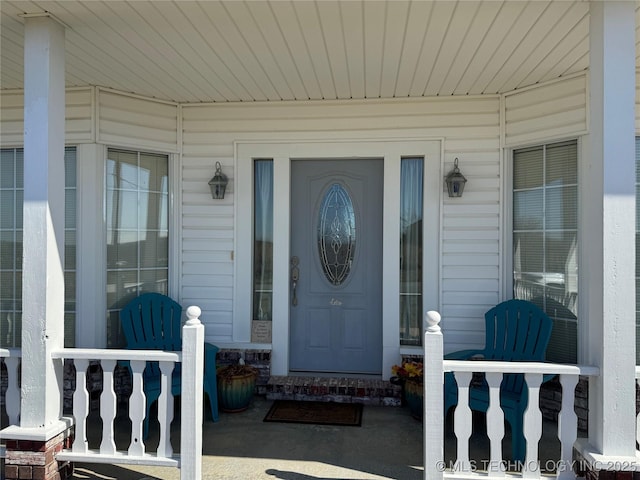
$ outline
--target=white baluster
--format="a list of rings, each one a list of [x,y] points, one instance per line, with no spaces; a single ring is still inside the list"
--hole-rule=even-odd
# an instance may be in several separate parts
[[[180,480],[200,479],[202,475],[202,417],[204,350],[204,328],[199,319],[202,310],[196,306],[189,306],[186,313],[188,319],[182,330],[182,363],[181,436],[181,449]]]
[[[7,414],[9,418],[9,425],[18,425],[21,405],[20,390],[18,383],[19,374],[19,366],[20,358],[16,356],[17,357],[7,357],[4,359],[7,370],[8,378],[8,386],[5,397]]]
[[[424,410],[423,414],[424,430],[424,480],[442,480],[444,473],[444,433],[443,364],[443,337],[439,324],[441,317],[437,311],[428,311],[425,317],[426,330],[424,340]]]
[[[101,364],[103,371],[103,390],[100,399],[100,413],[102,420],[102,440],[100,446],[100,452],[103,454],[114,454],[116,451],[114,428],[114,422],[116,414],[116,395],[114,389],[114,371],[116,364],[116,360],[101,360]]]
[[[173,418],[174,401],[171,389],[171,381],[174,364],[173,362],[159,362],[161,374],[161,391],[158,400],[158,418],[160,425],[160,435],[157,453],[157,457],[171,457],[173,453],[172,446],[170,440],[170,432],[171,422]]]
[[[558,437],[561,443],[561,460],[558,467],[557,478],[560,480],[574,480],[576,476],[571,467],[573,456],[573,447],[577,437],[577,416],[574,409],[575,397],[575,389],[579,379],[577,375],[559,375],[560,381],[562,388],[562,401],[561,410],[558,417]]]
[[[472,378],[472,372],[455,372],[455,378],[458,385],[458,403],[454,413],[454,422],[455,434],[457,438],[457,458],[455,467],[457,472],[471,472],[471,465],[469,457],[469,439],[472,433],[472,413],[469,407],[469,385]]]
[[[145,415],[146,398],[143,389],[143,372],[147,363],[143,360],[132,360],[130,363],[133,376],[132,389],[129,406],[130,418],[132,422],[132,431],[131,442],[128,451],[129,455],[141,456],[145,453],[145,448],[143,438],[143,422]]]
[[[505,473],[505,467],[502,460],[502,440],[505,434],[504,425],[504,413],[500,405],[500,387],[503,377],[502,373],[486,373],[486,379],[489,389],[489,405],[486,416],[487,428],[487,432],[490,442],[490,459],[488,471],[494,477],[504,477]]]
[[[88,450],[88,446],[86,425],[89,412],[89,394],[86,387],[86,373],[89,365],[89,361],[85,359],[75,359],[74,364],[76,371],[76,388],[73,397],[73,414],[75,418],[75,438],[71,449],[75,453],[86,453]]]
[[[529,396],[527,409],[524,414],[523,425],[523,431],[526,442],[526,452],[525,463],[522,474],[524,478],[540,478],[540,470],[538,460],[538,444],[542,434],[542,415],[539,406],[539,391],[543,376],[537,373],[529,373],[524,375]]]

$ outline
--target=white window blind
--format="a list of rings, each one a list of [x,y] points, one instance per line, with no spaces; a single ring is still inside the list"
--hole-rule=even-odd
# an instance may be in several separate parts
[[[554,321],[553,333],[547,352],[547,359],[551,361],[573,363],[577,360],[577,269],[577,141],[571,141],[513,151],[513,240],[514,298],[529,300],[544,310]]]
[[[24,154],[22,148],[0,149],[0,347],[21,347],[22,301],[23,219],[24,176]],[[76,147],[66,147],[64,156],[65,170],[65,235],[64,244],[65,252],[64,279],[65,283],[64,322],[64,347],[73,347],[75,342],[76,296]]]

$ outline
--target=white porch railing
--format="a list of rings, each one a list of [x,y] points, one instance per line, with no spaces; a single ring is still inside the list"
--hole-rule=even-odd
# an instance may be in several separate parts
[[[204,350],[204,326],[199,322],[200,308],[190,306],[187,310],[188,320],[182,330],[182,352],[169,352],[150,350],[80,349],[62,349],[52,353],[52,358],[73,360],[76,371],[76,388],[73,398],[73,411],[75,435],[72,447],[57,454],[59,460],[95,463],[152,465],[181,468],[180,477],[184,480],[196,480],[201,478],[202,442],[202,417]],[[143,436],[143,424],[146,400],[143,387],[143,374],[147,361],[158,361],[161,373],[160,385],[161,391],[158,401],[158,419],[160,426],[159,442],[156,452],[146,452]],[[119,361],[128,361],[133,375],[132,391],[129,401],[129,414],[131,422],[131,439],[127,450],[117,450],[115,440],[115,424],[117,400],[114,388],[114,371]],[[87,434],[87,421],[90,411],[90,397],[85,385],[90,361],[99,361],[103,371],[103,389],[100,399],[100,414],[102,421],[102,434],[99,449],[90,449]],[[10,424],[18,425],[20,403],[20,392],[17,387],[19,351],[0,350],[0,354],[8,366],[9,384],[6,401]],[[173,397],[171,393],[171,376],[176,362],[182,362],[181,421],[180,439],[181,447],[180,456],[173,453],[170,437],[170,428],[173,417]]]
[[[424,404],[425,440],[425,479],[432,480],[465,478],[539,478],[552,466],[555,471],[555,477],[562,480],[576,478],[573,468],[573,447],[577,437],[577,417],[574,411],[575,388],[580,376],[598,376],[600,371],[597,367],[531,362],[469,361],[443,360],[443,337],[439,327],[440,315],[436,312],[428,312],[427,317],[428,328],[425,334],[425,356],[424,360],[425,382]],[[523,433],[527,441],[526,458],[519,466],[520,472],[506,472],[507,463],[502,457],[502,439],[504,435],[504,414],[500,406],[500,386],[503,374],[520,373],[524,374],[529,393],[529,401],[523,422]],[[561,445],[560,459],[538,459],[538,444],[542,434],[542,416],[539,406],[539,392],[543,377],[547,374],[558,375],[564,392],[558,420],[558,435]],[[489,387],[489,406],[486,417],[487,433],[490,444],[490,457],[479,464],[469,459],[469,442],[472,432],[472,415],[469,405],[469,387],[473,373],[484,373]],[[454,415],[454,430],[457,440],[457,460],[450,465],[444,463],[443,377],[445,372],[453,372],[459,385],[459,399]]]
[[[19,373],[19,366],[21,358],[21,349],[0,349],[0,358],[6,367],[7,373],[7,389],[5,393],[5,409],[8,419],[9,425],[13,425],[18,424],[19,420],[20,406],[20,388],[18,383]],[[5,457],[5,446],[0,441],[0,459]],[[0,429],[4,428],[7,425],[0,425]]]

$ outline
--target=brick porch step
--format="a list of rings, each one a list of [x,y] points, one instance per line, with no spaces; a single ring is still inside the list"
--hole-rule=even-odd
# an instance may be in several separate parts
[[[337,377],[277,376],[271,376],[267,383],[263,386],[267,399],[274,400],[278,399],[289,400],[318,401],[330,401],[340,403],[362,403],[366,405],[385,406],[401,406],[401,387],[382,380]]]

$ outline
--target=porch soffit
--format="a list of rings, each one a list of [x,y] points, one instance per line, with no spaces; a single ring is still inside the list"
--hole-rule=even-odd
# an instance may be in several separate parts
[[[0,89],[23,88],[23,13],[50,12],[68,27],[66,34],[66,86],[97,85],[180,103],[382,98],[490,94],[503,93],[588,69],[589,45],[589,3],[582,1],[369,1],[127,1],[0,1],[1,26]],[[636,25],[640,25],[640,2],[636,2]]]

